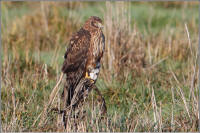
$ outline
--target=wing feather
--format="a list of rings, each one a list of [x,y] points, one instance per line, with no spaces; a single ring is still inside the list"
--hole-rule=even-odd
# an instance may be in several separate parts
[[[63,64],[62,71],[65,73],[75,71],[79,68],[82,63],[87,59],[87,55],[89,48],[90,40],[90,36],[89,32],[83,29],[82,29],[74,35],[70,41],[69,47],[66,52],[64,58],[65,56],[65,60]]]
[[[66,79],[67,83],[64,89],[64,91],[66,91],[68,92],[67,97],[67,105],[70,105],[74,92],[74,90],[76,86],[84,75],[85,74],[86,64],[88,58],[88,54],[90,45],[90,41],[91,37],[89,32],[83,29],[82,29],[74,35],[70,41],[69,47],[68,48],[65,54],[64,58],[65,58],[62,68],[63,74],[64,72],[67,76]],[[63,93],[64,95],[64,92]]]

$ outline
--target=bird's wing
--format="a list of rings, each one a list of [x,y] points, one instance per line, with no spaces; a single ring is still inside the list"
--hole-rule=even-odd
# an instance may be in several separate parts
[[[90,36],[89,32],[83,29],[82,29],[74,35],[70,41],[69,46],[65,54],[65,59],[62,67],[62,71],[65,73],[75,71],[79,68],[81,64],[87,60],[87,55],[89,48],[90,40]]]

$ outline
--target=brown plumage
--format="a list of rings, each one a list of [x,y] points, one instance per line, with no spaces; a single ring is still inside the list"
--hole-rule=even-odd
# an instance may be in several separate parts
[[[65,86],[63,96],[64,94],[64,102],[65,106],[66,106],[70,105],[74,92],[74,90],[82,78],[88,78],[96,82],[98,75],[100,67],[100,61],[104,51],[105,39],[102,30],[102,21],[99,17],[93,16],[88,19],[80,30],[75,34],[74,34],[70,40],[69,45],[67,49],[64,57],[65,59],[62,68],[62,72],[66,74],[66,82],[67,82]]]

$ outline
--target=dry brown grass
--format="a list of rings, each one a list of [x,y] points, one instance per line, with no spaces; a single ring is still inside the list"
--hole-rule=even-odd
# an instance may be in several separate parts
[[[98,97],[96,93],[92,93],[88,99],[88,103],[85,107],[88,113],[83,120],[79,120],[74,127],[74,121],[69,121],[68,128],[64,131],[79,131],[83,132],[90,131],[173,131],[198,131],[198,75],[199,71],[197,63],[198,25],[194,17],[190,20],[184,19],[188,17],[184,12],[180,18],[176,20],[175,28],[168,24],[157,33],[159,34],[154,34],[152,28],[155,10],[148,16],[147,28],[142,32],[136,20],[132,18],[132,4],[123,2],[105,2],[105,8],[102,12],[105,26],[104,31],[106,39],[106,51],[103,58],[100,76],[97,85],[102,91],[108,105],[108,118],[102,121],[98,113],[99,107],[97,105],[98,101]],[[67,2],[63,3],[45,2],[37,2],[33,4],[26,2],[25,5],[32,11],[21,17],[17,17],[11,22],[4,13],[6,20],[6,27],[2,27],[3,56],[2,69],[2,110],[1,114],[2,122],[2,131],[61,131],[65,130],[59,126],[60,122],[57,114],[49,114],[46,125],[42,127],[38,127],[38,116],[41,112],[47,100],[49,95],[59,76],[65,49],[71,35],[79,29],[83,22],[82,17],[77,17],[76,10],[89,8],[96,3],[85,3]],[[20,8],[19,4],[14,4],[10,2],[4,2],[5,9],[7,13],[14,8]],[[61,100],[57,95],[53,107],[60,106]],[[180,6],[182,12],[188,7],[193,6],[189,3],[184,6]],[[59,7],[67,10],[65,16]]]

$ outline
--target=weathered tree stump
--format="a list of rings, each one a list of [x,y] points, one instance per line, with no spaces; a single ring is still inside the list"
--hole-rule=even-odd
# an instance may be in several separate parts
[[[63,117],[58,116],[58,119],[62,119],[63,120],[58,120],[59,122],[59,126],[64,125],[65,129],[67,125],[67,121],[72,120],[71,118],[73,118],[73,121],[77,121],[74,119],[78,119],[81,120],[84,116],[84,112],[82,112],[82,116],[80,112],[81,108],[85,103],[85,101],[91,91],[91,90],[95,90],[100,97],[101,101],[101,105],[100,109],[101,111],[101,115],[104,116],[107,114],[107,109],[105,101],[103,97],[98,89],[94,83],[94,82],[89,79],[83,78],[79,83],[75,89],[73,97],[71,101],[71,104],[65,108],[61,110],[58,108],[51,108],[53,101],[57,94],[59,90],[58,85],[59,85],[61,80],[60,80],[59,81],[52,91],[50,96],[49,101],[47,105],[45,105],[43,112],[39,115],[37,119],[41,116],[40,123],[39,121],[39,126],[45,125],[45,124],[47,121],[48,114],[52,112],[52,111],[57,112],[59,112],[57,113]],[[72,113],[77,114],[75,118]],[[62,78],[62,74],[61,77],[61,79]]]
[[[101,109],[101,115],[106,115],[107,113],[107,109],[105,101],[103,97],[98,89],[94,83],[89,79],[83,78],[79,83],[75,89],[73,97],[71,101],[71,104],[61,112],[65,113],[64,114],[64,118],[63,118],[65,126],[66,126],[67,122],[67,120],[71,120],[68,118],[72,116],[72,112],[74,112],[76,114],[80,113],[81,108],[85,103],[86,98],[88,98],[88,96],[91,91],[91,90],[95,90],[100,97],[101,101],[101,106],[100,111]],[[81,116],[77,115],[77,117],[81,117],[78,119],[80,119],[85,116]]]

